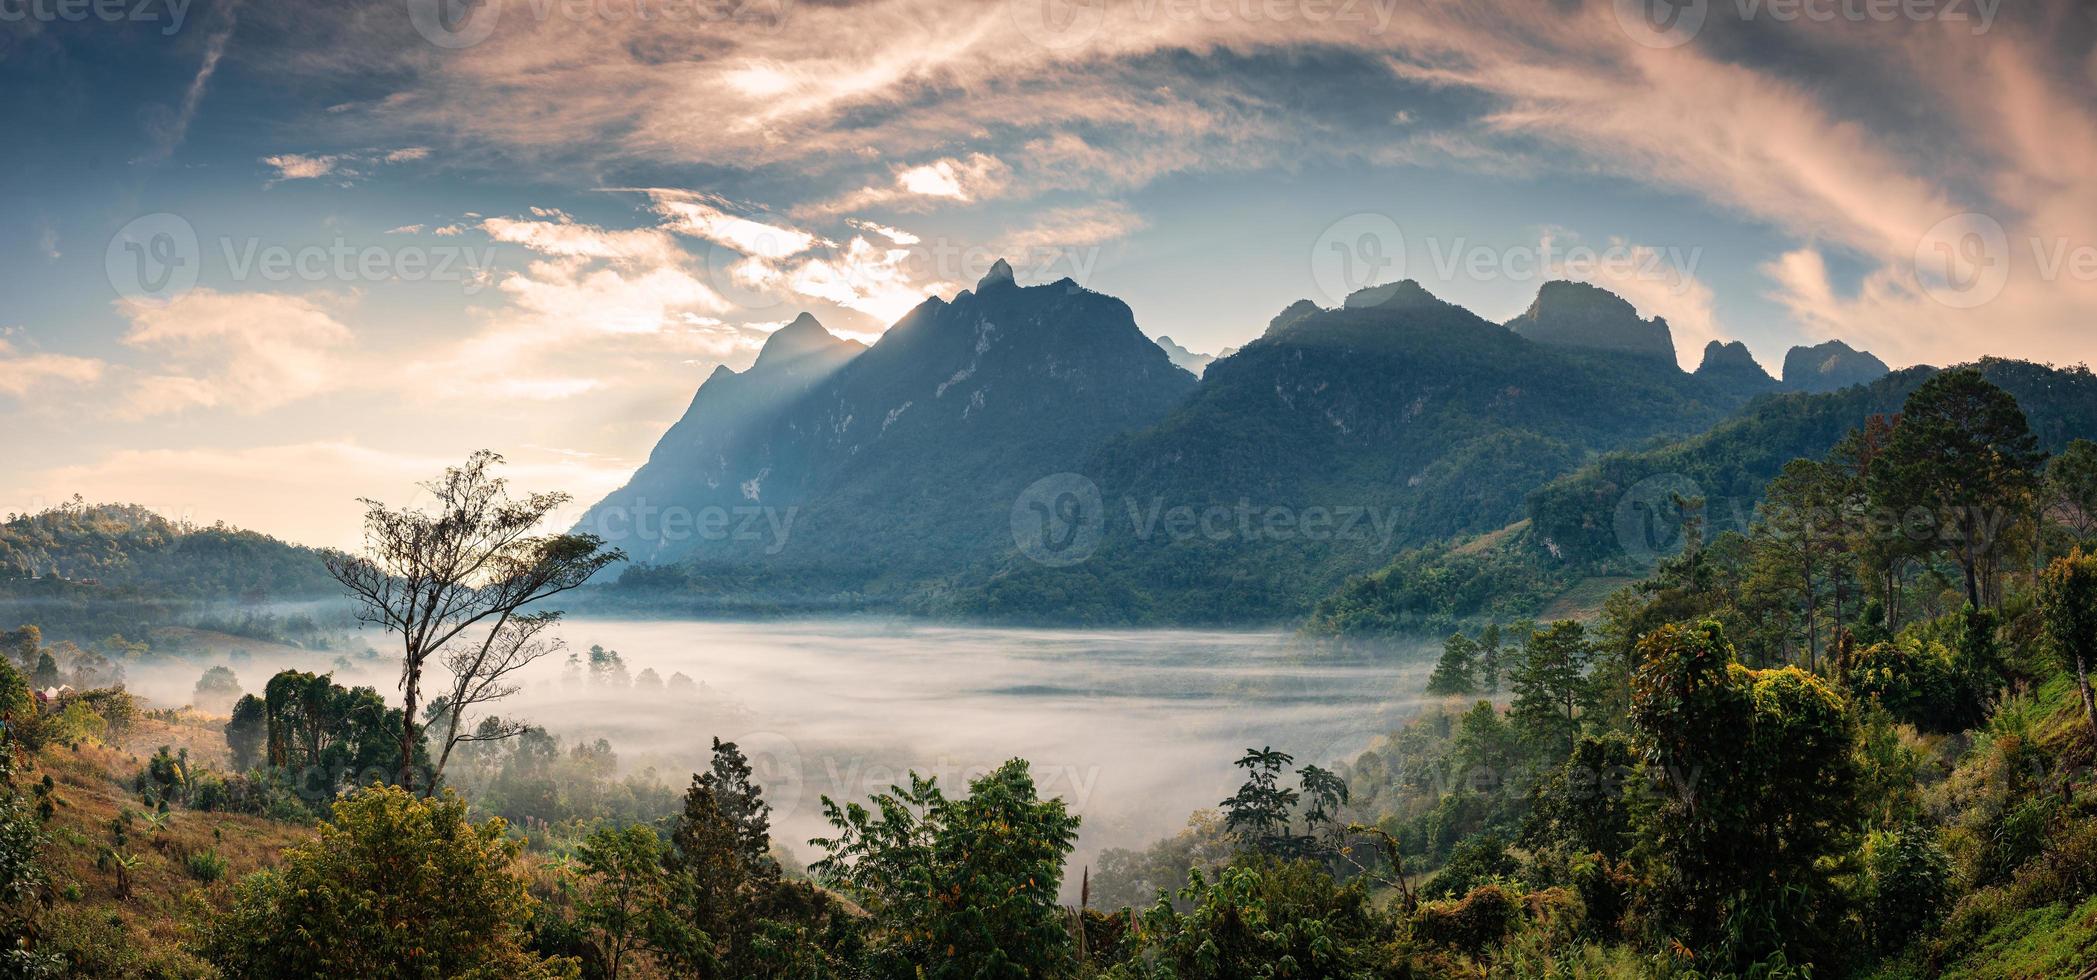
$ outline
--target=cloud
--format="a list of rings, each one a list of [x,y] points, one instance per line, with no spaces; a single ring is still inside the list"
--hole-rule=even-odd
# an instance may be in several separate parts
[[[681,23],[509,16],[484,44],[418,63],[397,95],[365,108],[380,125],[436,129],[534,158],[576,147],[584,167],[630,162],[712,165],[798,176],[820,189],[782,207],[798,217],[825,218],[874,207],[903,211],[1026,198],[1058,190],[1113,196],[1175,172],[1274,168],[1336,158],[1514,176],[1588,171],[1694,198],[1791,238],[1786,247],[1826,250],[1830,267],[1867,270],[1818,294],[1797,278],[1772,278],[1779,303],[1816,328],[1861,331],[1853,340],[1939,359],[1995,351],[2068,358],[2079,352],[2088,282],[2047,272],[2033,243],[2096,244],[2097,81],[2085,43],[2060,41],[2074,21],[2066,3],[2003,11],[1983,35],[1969,22],[1946,19],[1796,23],[1713,15],[1692,44],[1648,48],[1624,30],[1608,2],[1543,5],[1516,0],[1395,17],[1381,4],[1344,5],[1321,17],[1297,7],[1086,4],[1075,21],[1044,21],[1026,0],[961,9],[933,0],[869,0],[790,11],[789,30],[768,15]],[[1967,210],[1990,214],[2016,245],[2009,286],[1998,301],[1965,311],[1927,309],[1912,253],[1939,221]],[[1905,93],[1895,105],[1858,96],[1879,90]],[[662,58],[664,50],[705,51],[704,58]],[[1286,86],[1273,71],[1236,68],[1288,64]]]
[[[333,177],[348,183],[369,175],[368,167],[396,164],[426,159],[432,151],[425,147],[406,147],[387,151],[367,151],[326,154],[285,153],[263,157],[260,161],[276,170],[276,176],[266,183],[270,185],[296,180],[310,180]]]
[[[184,90],[183,97],[172,117],[154,128],[154,146],[146,158],[155,162],[167,159],[185,138],[209,85],[222,59],[235,27],[238,3],[227,3],[221,7],[220,21],[209,37],[198,69]]]
[[[481,220],[480,227],[495,241],[520,245],[533,252],[559,258],[601,259],[629,265],[660,266],[679,264],[683,253],[669,233],[659,229],[610,230],[577,222],[564,213],[546,209],[534,209],[534,219],[492,217]]]
[[[926,282],[916,279],[909,266],[913,256],[909,249],[879,246],[862,236],[855,236],[841,249],[828,256],[809,259],[784,272],[778,279],[789,289],[800,296],[823,300],[867,315],[885,328],[921,303],[931,294],[950,292],[960,287],[947,281]],[[871,339],[861,332],[845,331],[857,334],[859,339]]]
[[[277,174],[272,183],[295,180],[318,179],[334,174],[341,158],[331,155],[278,154],[262,158],[261,162],[275,169]]]
[[[309,298],[265,293],[223,293],[201,287],[166,302],[130,299],[118,301],[117,310],[131,325],[121,342],[153,355],[158,364],[130,382],[124,412],[134,416],[148,416],[199,408],[225,407],[251,414],[335,388],[346,381],[338,356],[351,340],[351,331]]]
[[[769,260],[783,259],[803,252],[824,241],[813,234],[778,223],[771,223],[729,213],[723,210],[724,201],[687,192],[652,188],[649,192],[655,210],[666,219],[665,227],[675,232],[729,247],[746,256]]]
[[[1085,206],[1049,210],[1039,214],[1031,225],[1005,236],[1008,246],[1015,254],[1088,247],[1115,241],[1146,227],[1148,222],[1122,203],[1109,201]]]
[[[0,395],[20,399],[28,398],[32,393],[51,386],[83,386],[99,381],[108,366],[98,359],[56,354],[18,352],[4,336],[0,336]]]
[[[616,229],[583,223],[556,209],[531,208],[528,217],[486,217],[476,227],[496,242],[520,246],[531,258],[522,268],[499,275],[494,285],[503,304],[483,311],[478,329],[469,336],[419,353],[405,371],[410,387],[422,397],[474,399],[490,393],[499,398],[544,401],[571,399],[608,390],[608,378],[621,378],[625,388],[684,384],[676,376],[650,370],[651,363],[688,357],[697,350],[729,356],[738,347],[698,337],[691,326],[695,320],[716,323],[730,305],[706,278],[706,272],[666,227]]]

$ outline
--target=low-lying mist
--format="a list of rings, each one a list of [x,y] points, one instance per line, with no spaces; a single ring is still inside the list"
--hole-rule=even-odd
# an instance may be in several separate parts
[[[704,686],[694,696],[564,683],[556,657],[534,665],[531,685],[508,709],[569,737],[608,738],[629,767],[652,765],[675,785],[705,763],[712,736],[735,741],[751,756],[774,809],[775,836],[804,858],[807,838],[824,831],[819,797],[856,801],[906,779],[908,770],[937,774],[950,794],[1012,756],[1029,759],[1042,795],[1062,796],[1083,819],[1078,862],[1106,847],[1140,845],[1180,829],[1191,811],[1229,797],[1239,783],[1231,764],[1248,746],[1271,745],[1322,765],[1351,756],[1416,709],[1430,663],[1413,650],[1342,660],[1302,652],[1287,634],[1184,631],[1081,631],[972,628],[843,620],[755,623],[580,620],[564,625],[571,647],[615,649],[630,672],[684,673]]]
[[[936,774],[950,795],[965,793],[966,781],[1016,756],[1029,760],[1042,795],[1063,797],[1084,820],[1071,874],[1105,848],[1139,846],[1178,831],[1190,812],[1231,796],[1241,779],[1231,764],[1246,748],[1270,745],[1324,766],[1350,758],[1416,710],[1432,659],[1421,644],[1343,655],[1310,650],[1286,633],[1171,630],[1088,631],[962,627],[852,619],[753,622],[574,619],[560,627],[577,665],[556,653],[523,673],[524,690],[494,710],[542,726],[568,743],[606,738],[629,773],[649,768],[679,790],[708,761],[712,737],[737,742],[750,757],[773,810],[774,836],[803,861],[813,856],[805,841],[826,832],[819,799],[862,800],[917,772]],[[367,684],[396,699],[397,661],[349,652],[304,653],[279,647],[283,662],[261,650],[231,661],[245,688],[255,692],[275,669],[334,670],[340,684]],[[132,674],[132,688],[160,703],[185,703],[205,660]],[[592,645],[618,652],[624,676],[589,672]],[[386,638],[367,630],[352,647],[391,650]],[[667,682],[680,672],[695,682],[690,688]],[[633,683],[646,670],[666,684]]]

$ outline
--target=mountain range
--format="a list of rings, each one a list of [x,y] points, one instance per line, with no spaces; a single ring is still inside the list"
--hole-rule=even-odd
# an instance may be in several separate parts
[[[1418,548],[1520,525],[1603,461],[1688,443],[1774,399],[1828,399],[1830,419],[1881,406],[1839,401],[1888,375],[1883,361],[1836,341],[1791,350],[1775,379],[1738,342],[1709,344],[1696,372],[1680,370],[1668,324],[1596,285],[1550,281],[1522,314],[1496,325],[1408,280],[1361,289],[1330,310],[1304,299],[1277,313],[1257,340],[1213,357],[1142,333],[1126,303],[1068,281],[1022,286],[1002,261],[971,290],[923,302],[868,347],[835,337],[806,314],[773,335],[747,371],[716,370],[627,485],[594,506],[579,526],[605,536],[637,559],[614,590],[630,599],[703,608],[895,608],[924,613],[1045,622],[1276,622],[1300,618],[1336,590]]]

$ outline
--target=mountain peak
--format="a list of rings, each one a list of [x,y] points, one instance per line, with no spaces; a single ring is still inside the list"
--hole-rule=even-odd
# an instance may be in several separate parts
[[[1202,376],[1209,364],[1216,360],[1217,356],[1193,351],[1175,342],[1168,336],[1159,336],[1154,343],[1164,350],[1172,363],[1198,377]]]
[[[1695,373],[1700,376],[1724,373],[1752,373],[1773,383],[1742,341],[1723,342],[1713,339],[1706,344],[1701,362]]]
[[[1270,335],[1305,317],[1323,311],[1320,306],[1308,299],[1298,299],[1271,318],[1266,331]]]
[[[1389,308],[1402,308],[1445,305],[1440,299],[1434,296],[1414,279],[1405,280],[1364,288],[1348,295],[1343,302],[1343,309],[1357,309],[1374,307]]]
[[[1741,341],[1723,342],[1713,339],[1705,347],[1701,363],[1694,372],[1694,377],[1717,390],[1735,397],[1746,399],[1776,388],[1779,384],[1758,363]]]
[[[976,292],[980,294],[996,284],[1016,284],[1013,268],[1004,258],[999,258],[993,264],[989,270],[979,281],[976,287]]]
[[[1870,353],[1853,348],[1840,340],[1832,339],[1812,347],[1794,346],[1787,352],[1783,366],[1782,382],[1787,389],[1811,392],[1831,391],[1874,380],[1888,373],[1890,369],[1883,361]]]
[[[1545,282],[1531,306],[1505,325],[1514,332],[1536,342],[1561,346],[1606,350],[1663,360],[1671,366],[1675,364],[1675,351],[1665,319],[1657,317],[1643,321],[1629,302],[1609,290],[1591,284],[1564,280]]]
[[[811,353],[839,345],[854,344],[832,334],[810,313],[802,312],[792,321],[767,337],[753,366],[796,361]]]

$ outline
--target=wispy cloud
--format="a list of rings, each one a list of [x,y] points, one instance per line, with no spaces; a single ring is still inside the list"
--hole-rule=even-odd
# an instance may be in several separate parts
[[[231,0],[220,8],[221,13],[206,43],[199,67],[192,77],[172,115],[154,127],[152,148],[144,159],[155,162],[167,159],[184,140],[223,57],[236,27],[239,7],[238,0]]]
[[[122,300],[117,309],[132,325],[122,340],[128,346],[153,353],[156,366],[129,380],[126,413],[142,417],[199,408],[228,408],[250,414],[331,390],[353,376],[336,359],[351,341],[351,330],[310,298],[273,293],[223,293],[200,287],[170,301]]]

